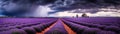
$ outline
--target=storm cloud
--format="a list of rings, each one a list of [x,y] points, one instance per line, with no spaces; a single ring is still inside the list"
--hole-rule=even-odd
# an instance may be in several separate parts
[[[115,6],[116,7],[120,4],[120,0],[58,0],[54,3],[53,8],[57,7],[55,8],[63,10],[67,9],[70,10],[68,9],[72,10],[70,9],[80,8],[82,9],[86,8],[84,9],[95,8],[103,8],[111,6]]]
[[[120,7],[120,0],[0,0],[0,9],[1,11],[0,12],[4,15],[12,16],[17,15],[23,15],[27,13],[33,14],[31,13],[34,12],[39,6],[43,6],[50,5],[49,8],[50,6],[51,10],[56,10],[50,13],[54,13],[63,11],[67,11],[76,10],[72,13],[86,13],[84,12],[95,13],[101,11],[100,9],[102,8],[106,8],[113,7],[112,9],[119,9]],[[82,10],[79,10],[80,9]]]

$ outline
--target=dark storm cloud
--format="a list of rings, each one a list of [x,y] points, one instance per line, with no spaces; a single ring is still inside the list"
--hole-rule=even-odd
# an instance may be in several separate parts
[[[119,9],[120,7],[119,8],[120,2],[120,0],[58,0],[54,2],[56,3],[52,4],[54,5],[50,7],[55,10],[60,10],[57,12],[62,11],[70,10],[79,9],[92,9],[94,10],[86,11],[87,12],[94,13],[98,12],[98,10],[97,12],[98,8],[106,8],[110,6],[114,6],[116,8],[114,9]],[[97,10],[96,11],[96,9],[97,9]]]
[[[47,5],[47,4],[52,4],[52,6],[50,6],[52,10],[53,9],[53,10],[58,10],[50,13],[60,12],[59,11],[74,10],[74,9],[91,9],[92,8],[96,10],[86,11],[86,12],[95,13],[95,12],[98,12],[96,9],[96,8],[105,8],[110,6],[115,6],[115,8],[119,8],[119,5],[120,5],[120,0],[0,0],[0,2],[2,2],[2,3],[0,3],[0,9],[5,9],[3,11],[4,14],[6,14],[6,15],[16,15],[16,14],[22,14],[25,13],[27,11],[33,10],[35,8],[31,9],[32,7],[36,7],[40,5]],[[19,8],[14,8],[15,10],[12,10],[10,11],[10,10],[8,11],[8,7],[7,7],[7,9],[5,8],[6,6],[11,6],[14,5]],[[11,11],[13,11],[11,12]],[[4,6],[5,6],[5,7]],[[11,8],[11,7],[10,8]],[[13,7],[12,7],[13,8]],[[7,11],[8,11],[8,12]],[[17,11],[17,12],[16,11]]]
[[[120,0],[64,0],[64,1],[60,1],[58,0],[59,2],[56,1],[56,4],[54,6],[57,6],[56,8],[58,8],[59,9],[58,6],[60,7],[60,10],[62,6],[63,8],[72,9],[72,8],[86,8],[87,9],[87,8],[101,8],[101,7],[107,7],[107,6],[110,6],[113,5],[113,6],[116,6],[120,4]],[[59,3],[58,5],[57,3]],[[69,8],[67,8],[68,6]],[[71,8],[71,7],[73,7]],[[73,1],[73,2],[72,2]],[[66,5],[65,4],[66,4]],[[60,5],[61,5],[61,6]],[[65,5],[65,6],[64,6]]]
[[[28,12],[32,11],[32,13],[34,9],[35,11],[35,7],[36,8],[40,5],[46,5],[54,2],[56,0],[0,0],[0,8],[2,11],[1,10],[2,14],[9,16],[10,16],[14,15],[12,16],[17,15],[21,14],[21,15],[27,12]]]
[[[51,3],[52,3],[56,0],[0,0],[0,1],[7,2],[11,2],[21,4],[28,4],[26,3],[32,4],[36,4],[43,5]]]

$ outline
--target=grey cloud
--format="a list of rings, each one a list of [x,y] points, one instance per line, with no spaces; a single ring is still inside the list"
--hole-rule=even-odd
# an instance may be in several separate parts
[[[0,4],[0,8],[4,10],[3,13],[4,14],[11,15],[15,15],[19,13],[22,14],[26,12],[26,11],[30,11],[29,12],[33,10],[35,10],[35,8],[36,8],[40,5],[44,5],[51,4],[53,5],[49,7],[51,7],[51,9],[56,10],[59,12],[60,11],[64,11],[78,9],[92,9],[92,10],[81,12],[83,11],[78,11],[81,13],[87,12],[94,13],[98,12],[98,8],[106,8],[110,6],[114,6],[116,8],[114,9],[119,9],[120,5],[120,0],[0,0],[0,2],[3,2],[1,3]],[[11,8],[9,11],[8,7],[11,6],[15,6],[13,7],[9,7]],[[14,8],[14,7],[18,7],[19,8]],[[15,3],[16,5],[17,6],[14,5]],[[76,10],[75,12],[77,12]],[[14,4],[11,4],[12,3]],[[5,8],[6,7],[8,8]],[[17,11],[17,12],[16,13],[16,11]],[[54,12],[53,11],[53,13],[54,13]]]
[[[57,12],[62,11],[67,11],[77,9],[92,9],[90,10],[82,12],[84,11],[78,11],[76,12],[75,10],[75,13],[79,12],[77,13],[83,13],[87,12],[94,13],[99,12],[99,8],[108,8],[110,6],[114,6],[114,9],[119,9],[120,7],[120,0],[58,0],[53,4],[54,5],[50,7],[54,10],[60,10]]]

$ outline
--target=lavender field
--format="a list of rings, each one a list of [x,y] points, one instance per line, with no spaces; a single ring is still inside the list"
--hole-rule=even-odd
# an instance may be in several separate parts
[[[116,17],[81,17],[77,18],[0,18],[0,34],[120,34],[120,18]]]
[[[0,0],[0,34],[120,34],[120,0]]]

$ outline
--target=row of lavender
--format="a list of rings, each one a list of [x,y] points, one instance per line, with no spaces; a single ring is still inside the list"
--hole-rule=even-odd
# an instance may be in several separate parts
[[[49,29],[45,34],[68,34],[63,25],[61,20],[59,19],[51,29],[50,27],[50,31]]]
[[[120,27],[119,28],[120,24],[119,24],[120,22],[119,21],[120,20],[119,18],[103,18],[103,17],[99,17],[99,18],[93,18],[93,17],[92,18],[63,18],[63,20],[71,29],[77,33],[77,34],[120,34]],[[114,24],[115,23],[119,24],[119,25]],[[111,23],[113,23],[112,25]],[[110,23],[110,24],[109,23]],[[107,24],[107,25],[106,24]],[[108,25],[109,24],[109,25]]]
[[[0,30],[0,34],[36,34],[36,32],[41,32],[42,31],[54,23],[57,19],[58,18],[0,18],[0,28],[1,26]]]
[[[84,18],[86,17],[83,17],[79,18],[68,18],[66,19],[78,22],[84,22],[94,24],[106,25],[111,26],[109,25],[118,26],[120,27],[120,18],[118,17],[90,17],[86,18],[88,17]]]

